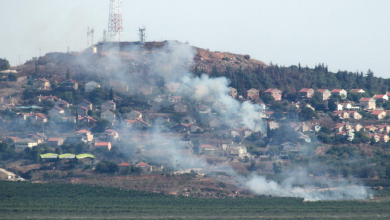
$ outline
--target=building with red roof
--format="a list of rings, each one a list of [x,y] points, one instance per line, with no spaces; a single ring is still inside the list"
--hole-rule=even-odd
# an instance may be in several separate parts
[[[378,99],[388,101],[389,99],[389,97],[385,94],[380,94],[378,95],[374,95],[373,98],[377,100]]]
[[[64,141],[63,138],[59,137],[60,138],[49,138],[47,141],[48,144],[52,147],[57,147],[62,145]]]
[[[106,147],[110,152],[111,148],[111,143],[109,142],[95,142],[95,148],[100,147]]]
[[[281,101],[282,99],[282,91],[275,88],[271,88],[267,90],[263,93],[266,94],[268,94],[272,96],[274,96],[272,97],[276,100],[274,101]]]
[[[347,91],[343,89],[333,89],[331,92],[332,96],[334,93],[334,95],[338,95],[343,99],[345,99],[347,96]]]
[[[383,110],[369,110],[370,114],[373,115],[378,119],[382,119],[386,117],[386,112]]]
[[[300,97],[311,98],[314,94],[314,90],[311,88],[304,88],[300,90],[299,93]]]
[[[78,88],[78,83],[74,80],[70,79],[68,80],[67,80],[61,83],[60,87],[68,90],[77,90]]]
[[[361,98],[359,101],[359,106],[363,109],[369,109],[367,110],[375,109],[376,107],[376,103],[375,99],[371,98]]]
[[[327,89],[318,89],[317,91],[322,95],[323,99],[324,100],[328,100],[331,95],[331,92]]]
[[[352,89],[351,88],[350,93],[359,93],[362,94],[366,92],[362,89]]]
[[[204,145],[199,146],[199,154],[210,155],[214,154],[215,150],[215,146],[207,144],[202,144]]]

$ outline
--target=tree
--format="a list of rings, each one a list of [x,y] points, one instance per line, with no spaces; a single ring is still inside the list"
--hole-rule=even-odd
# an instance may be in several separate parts
[[[67,81],[68,80],[72,78],[71,77],[69,69],[67,69],[66,76]]]
[[[104,132],[106,129],[110,124],[110,122],[108,120],[104,119],[98,119],[98,120],[95,127],[92,128],[92,131],[98,133]]]
[[[276,101],[275,100],[273,96],[269,94],[266,94],[261,97],[264,103],[267,104],[272,104]]]
[[[9,145],[5,142],[1,143],[0,144],[0,152],[4,152],[8,150],[9,149]]]
[[[107,93],[104,89],[100,88],[96,88],[90,92],[88,96],[88,97],[91,101],[91,102],[95,104],[99,104],[103,102],[103,101],[107,99]]]
[[[102,173],[114,173],[119,171],[119,167],[116,163],[108,161],[102,161],[98,163],[96,167],[96,171]]]
[[[55,153],[58,154],[62,154],[62,148],[58,147],[55,149]]]
[[[275,161],[273,164],[273,172],[274,170],[275,174],[279,174],[282,173],[283,169],[283,165],[282,165],[281,161]]]
[[[333,111],[337,110],[337,106],[334,99],[329,99],[328,102],[328,106],[329,110],[333,112]]]
[[[303,120],[310,120],[314,118],[317,119],[319,118],[316,112],[311,109],[311,108],[306,107],[302,109],[299,115],[300,119]]]
[[[109,94],[109,100],[114,100],[114,92],[112,88],[111,87]]]
[[[10,69],[10,65],[8,60],[0,58],[0,71],[5,70],[6,70]]]
[[[17,81],[17,77],[18,78],[14,73],[9,73],[8,76],[8,80],[11,81],[15,81],[13,82]]]

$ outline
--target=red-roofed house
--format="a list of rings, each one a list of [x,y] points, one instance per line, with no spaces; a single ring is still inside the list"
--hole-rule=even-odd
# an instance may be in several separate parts
[[[88,116],[88,108],[84,107],[78,107],[77,110],[77,114],[82,117],[87,116]]]
[[[376,104],[375,99],[371,98],[361,98],[359,101],[359,106],[364,109],[374,109],[376,108]]]
[[[119,135],[117,134],[119,133],[114,130],[110,129],[106,130],[105,132],[101,133],[99,139],[102,141],[107,141],[112,142],[118,139]]]
[[[92,132],[85,130],[78,130],[80,131],[76,131],[77,135],[80,135],[84,137],[88,142],[92,142],[93,140],[93,134],[90,133]]]
[[[299,95],[302,97],[311,98],[313,96],[314,92],[315,91],[311,88],[304,88],[299,91]]]
[[[377,129],[375,126],[371,125],[363,127],[366,129],[364,130],[367,130],[369,132],[375,132]]]
[[[382,119],[386,117],[386,112],[382,110],[371,110],[369,111],[371,115],[373,115],[378,119]]]
[[[346,119],[350,117],[349,113],[345,111],[335,111],[334,110],[333,115],[335,118],[336,116],[340,118],[341,119]]]
[[[376,125],[376,128],[377,126],[379,132],[382,132],[388,134],[390,131],[390,125],[384,124],[380,124],[382,125]]]
[[[151,125],[145,122],[141,119],[136,119],[134,120],[126,120],[127,124],[127,127],[139,127],[137,128],[144,127],[148,127]]]
[[[206,144],[202,144],[204,145],[199,146],[199,154],[210,155],[214,154],[215,150],[215,147],[212,145]]]
[[[88,110],[92,110],[93,108],[93,107],[92,103],[86,100],[85,100],[80,103],[79,104],[80,107],[84,107],[88,109]]]
[[[132,110],[131,112],[126,114],[126,115],[129,120],[142,119],[142,113],[138,111]]]
[[[90,122],[97,122],[97,120],[90,116],[85,116],[87,117],[79,117],[79,121],[83,123],[85,122],[89,123]]]
[[[141,162],[137,164],[134,166],[141,168],[142,168],[143,171],[146,172],[158,171],[162,171],[163,170],[163,166],[158,167],[149,165],[147,163]]]
[[[318,89],[318,92],[322,95],[323,99],[324,100],[328,100],[331,95],[331,92],[327,89]]]
[[[349,115],[349,117],[354,119],[358,120],[362,119],[362,115],[355,111],[348,111]]]
[[[53,117],[57,116],[62,117],[64,114],[64,110],[61,108],[56,106],[54,107],[48,111],[48,113],[49,117]]]
[[[389,97],[385,94],[381,94],[377,95],[374,95],[373,98],[377,100],[378,99],[384,100],[388,101],[389,99]]]
[[[366,92],[362,89],[352,89],[351,88],[350,93],[359,93],[362,94]]]
[[[282,91],[279,90],[274,88],[271,88],[267,90],[263,93],[265,94],[269,94],[274,97],[275,101],[281,101],[282,95]]]
[[[120,171],[123,171],[126,170],[129,166],[130,168],[130,164],[125,162],[122,163],[118,165]]]
[[[54,107],[55,106],[62,108],[69,108],[70,106],[70,105],[67,101],[59,99],[59,100],[54,103]]]
[[[347,91],[343,89],[333,89],[331,92],[332,96],[333,94],[338,95],[343,99],[345,99],[347,96]]]
[[[259,99],[259,90],[252,88],[248,90],[247,93],[247,98],[250,99]]]
[[[101,111],[103,112],[109,110],[116,110],[116,103],[110,100],[108,100],[104,102],[101,105]]]
[[[20,139],[22,138],[12,136],[8,137],[14,141],[22,140]]]
[[[109,142],[95,142],[95,148],[98,147],[104,147],[108,149],[110,152],[111,148],[111,143]]]
[[[117,166],[122,167],[126,167],[130,166],[130,164],[125,162],[122,163]]]
[[[77,90],[78,88],[78,83],[75,81],[71,79],[70,79],[68,80],[67,80],[62,83],[61,83],[60,87],[68,90],[73,90],[71,89]]]
[[[38,78],[40,79],[36,79],[33,84],[34,88],[38,90],[49,90],[50,88],[50,82],[47,80],[43,78]]]
[[[51,148],[52,147],[57,147],[61,145],[62,145],[64,140],[60,137],[61,138],[49,138],[47,141]]]

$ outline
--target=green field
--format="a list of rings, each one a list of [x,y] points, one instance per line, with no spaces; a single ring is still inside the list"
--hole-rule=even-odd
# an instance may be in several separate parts
[[[255,219],[259,218],[268,219],[371,219],[390,219],[390,202],[358,201],[345,201],[333,202],[327,201],[302,203],[303,199],[295,198],[262,197],[248,198],[223,198],[213,199],[186,197],[176,197],[130,190],[122,190],[115,188],[106,188],[94,186],[71,184],[43,184],[24,182],[10,182],[0,181],[0,219],[124,219],[128,218],[139,219]]]

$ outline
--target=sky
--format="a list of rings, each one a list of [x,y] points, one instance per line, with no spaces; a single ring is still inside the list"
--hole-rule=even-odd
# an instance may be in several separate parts
[[[178,40],[183,42],[188,41],[191,45],[211,50],[241,54],[248,54],[254,59],[283,66],[298,65],[314,68],[316,64],[323,63],[328,66],[330,71],[336,72],[340,70],[366,72],[370,68],[375,75],[385,78],[390,78],[390,67],[387,63],[390,57],[390,1],[386,0],[365,1],[357,0],[247,0],[122,0],[122,8],[124,35],[124,41],[138,41],[138,28],[145,26],[147,41]],[[69,45],[70,51],[79,51],[87,48],[87,27],[94,28],[94,43],[103,39],[103,30],[108,27],[109,0],[1,0],[0,17],[2,21],[2,30],[0,34],[0,57],[7,59],[14,65],[40,55],[50,52],[66,52]]]

